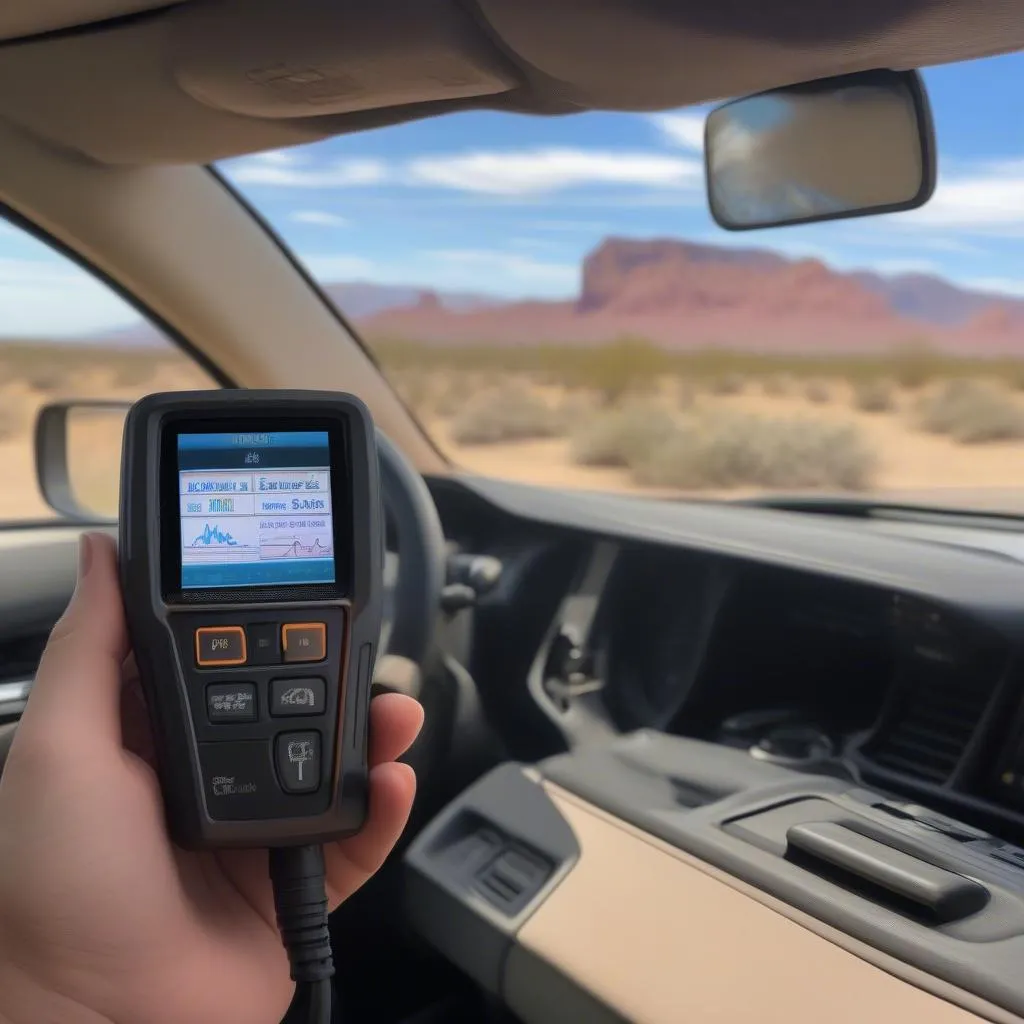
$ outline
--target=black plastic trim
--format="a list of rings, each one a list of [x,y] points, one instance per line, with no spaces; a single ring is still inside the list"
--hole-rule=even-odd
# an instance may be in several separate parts
[[[508,762],[492,770],[452,802],[420,834],[405,854],[406,902],[408,917],[417,931],[491,994],[501,996],[506,959],[517,931],[577,861],[581,852],[574,833],[541,786],[526,775],[522,766]],[[474,889],[471,876],[452,864],[445,854],[472,829],[487,826],[533,851],[552,865],[552,871],[527,903],[508,915]]]
[[[881,215],[915,209],[923,205],[931,198],[937,184],[937,161],[934,124],[929,101],[922,77],[917,70],[899,71],[883,67],[872,70],[814,80],[754,94],[758,96],[777,95],[781,93],[833,89],[846,83],[870,84],[872,80],[901,81],[910,93],[916,114],[921,156],[921,186],[912,198],[899,202],[865,209],[800,217],[778,222],[770,221],[739,225],[725,220],[715,202],[711,181],[709,148],[707,144],[707,127],[714,112],[751,97],[746,97],[723,104],[713,110],[705,122],[704,155],[705,177],[709,211],[717,226],[731,232],[741,232]]]

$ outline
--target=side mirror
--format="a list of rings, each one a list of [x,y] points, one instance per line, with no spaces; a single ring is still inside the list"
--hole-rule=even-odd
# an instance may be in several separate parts
[[[840,219],[913,209],[922,205],[933,195],[936,177],[934,129],[923,81],[916,71],[876,70],[806,83],[735,100],[712,110],[705,127],[706,176],[710,211],[718,226],[735,231]]]
[[[40,491],[49,505],[65,518],[93,523],[116,522],[118,517],[120,466],[124,421],[131,404],[127,402],[83,401],[45,405],[39,412],[35,432],[36,471]]]

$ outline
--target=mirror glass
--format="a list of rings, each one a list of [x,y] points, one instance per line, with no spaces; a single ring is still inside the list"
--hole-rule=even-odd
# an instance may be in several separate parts
[[[913,208],[928,200],[934,183],[929,154],[933,152],[930,120],[920,78],[915,73],[871,72],[768,92],[728,103],[710,113],[707,124],[706,149],[709,200],[714,218],[723,227],[734,230],[781,225]]]
[[[66,472],[71,496],[82,511],[98,519],[116,519],[118,515],[120,464],[123,428],[128,409],[126,405],[76,405],[68,409],[66,421]]]

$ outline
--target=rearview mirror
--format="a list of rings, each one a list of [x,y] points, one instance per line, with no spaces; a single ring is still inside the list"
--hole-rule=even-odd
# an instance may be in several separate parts
[[[936,185],[934,131],[924,85],[918,73],[880,70],[821,80],[767,92],[727,103],[710,112],[705,129],[705,155],[709,204],[713,218],[721,227],[735,231],[838,219],[912,209],[928,201]]]
[[[126,402],[83,402],[49,404],[40,410],[36,425],[36,468],[40,491],[50,506],[67,519],[92,522],[115,522],[118,517],[120,464],[124,421],[131,404]]]

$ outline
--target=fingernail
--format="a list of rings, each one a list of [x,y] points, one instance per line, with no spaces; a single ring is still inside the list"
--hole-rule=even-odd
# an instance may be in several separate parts
[[[92,549],[91,536],[87,533],[80,534],[79,545],[78,579],[80,583],[85,577],[89,569],[92,558]]]

